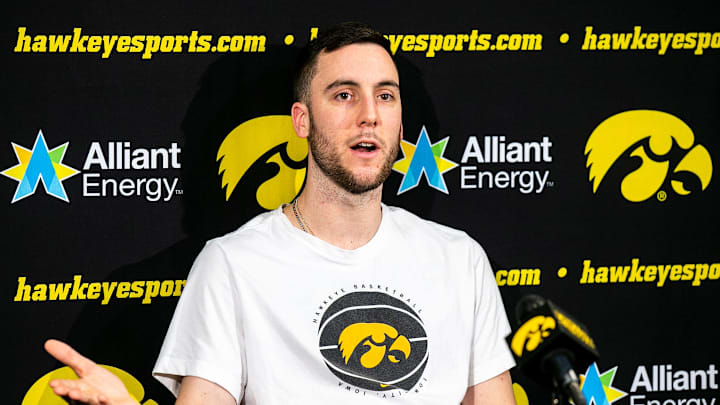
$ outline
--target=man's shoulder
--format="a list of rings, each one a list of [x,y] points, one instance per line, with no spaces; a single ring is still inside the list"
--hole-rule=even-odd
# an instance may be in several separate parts
[[[277,209],[259,214],[235,230],[221,236],[208,240],[207,244],[211,245],[226,246],[240,246],[245,245],[249,242],[258,242],[267,238],[271,238],[278,221],[281,220],[280,216],[283,215],[281,210]]]

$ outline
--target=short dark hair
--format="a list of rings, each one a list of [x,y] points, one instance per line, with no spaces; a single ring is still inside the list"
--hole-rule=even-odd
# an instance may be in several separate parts
[[[331,52],[348,45],[360,43],[373,43],[379,45],[388,52],[395,63],[390,47],[390,43],[382,34],[366,24],[357,22],[346,22],[325,29],[319,32],[317,38],[306,45],[301,51],[297,61],[293,82],[294,99],[309,105],[310,87],[311,82],[316,73],[318,55],[324,52]]]

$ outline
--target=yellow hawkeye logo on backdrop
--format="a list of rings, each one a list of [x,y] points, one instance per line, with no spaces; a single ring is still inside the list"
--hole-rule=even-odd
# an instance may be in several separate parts
[[[227,202],[238,183],[253,165],[261,160],[267,164],[272,163],[279,168],[277,174],[264,182],[257,189],[256,196],[258,204],[266,209],[271,210],[291,201],[298,193],[303,185],[306,169],[305,161],[308,151],[306,140],[297,136],[293,128],[290,116],[282,115],[257,117],[241,124],[231,131],[223,141],[218,151],[216,160],[220,162],[218,172],[222,180],[222,187],[224,188]]]
[[[593,193],[596,193],[601,183],[616,162],[622,158],[639,158],[639,166],[623,178],[620,185],[620,190],[623,197],[632,202],[641,202],[649,199],[655,194],[660,202],[667,198],[666,191],[662,189],[669,175],[671,188],[679,195],[687,195],[694,191],[706,190],[712,175],[712,162],[708,150],[702,145],[696,143],[693,131],[687,124],[678,118],[665,112],[650,110],[631,110],[614,115],[602,122],[591,134],[585,148],[589,178],[593,186]]]

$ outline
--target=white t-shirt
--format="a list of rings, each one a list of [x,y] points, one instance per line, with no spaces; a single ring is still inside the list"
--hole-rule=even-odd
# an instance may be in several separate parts
[[[329,244],[294,227],[280,209],[259,215],[232,233],[208,242],[193,265],[152,374],[177,396],[182,376],[198,376],[217,384],[248,405],[331,403],[356,404],[459,404],[468,387],[491,378],[515,365],[504,338],[511,331],[489,263],[482,247],[463,232],[424,220],[402,209],[383,205],[382,222],[376,234],[365,246],[347,251]]]

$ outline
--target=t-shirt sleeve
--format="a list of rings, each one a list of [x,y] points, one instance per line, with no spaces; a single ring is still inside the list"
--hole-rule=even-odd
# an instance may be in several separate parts
[[[157,379],[177,396],[183,376],[194,376],[203,378],[217,384],[227,390],[240,404],[246,379],[246,365],[244,351],[244,342],[237,284],[233,282],[227,257],[218,242],[209,241],[196,258],[177,306],[153,371],[153,376]]]
[[[494,275],[485,252],[478,246],[479,254],[475,271],[476,284],[475,299],[475,322],[473,336],[473,344],[471,354],[468,386],[472,386],[490,379],[513,367],[515,362],[507,344],[505,338],[511,331],[500,293],[495,280]]]

